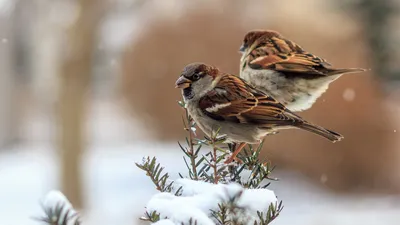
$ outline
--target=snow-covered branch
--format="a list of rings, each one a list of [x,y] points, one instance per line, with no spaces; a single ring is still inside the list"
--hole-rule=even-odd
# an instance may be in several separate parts
[[[78,214],[69,201],[60,191],[51,191],[46,195],[42,201],[42,207],[45,215],[37,219],[49,225],[81,225],[80,220]]]
[[[187,224],[190,220],[195,221],[199,224],[219,224],[219,219],[223,213],[224,221],[232,222],[236,220],[236,224],[252,224],[260,222],[259,215],[263,212],[268,212],[269,209],[277,204],[277,199],[273,191],[266,189],[245,189],[240,185],[235,183],[223,184],[214,184],[202,181],[196,181],[188,179],[178,179],[173,184],[173,189],[182,189],[181,196],[176,196],[170,193],[160,193],[153,196],[146,206],[146,213],[151,214],[158,213],[159,218],[166,218],[175,224]]]
[[[195,125],[187,113],[184,122],[185,129],[189,132],[186,142],[187,146],[179,145],[184,154],[184,159],[188,172],[179,172],[180,179],[171,180],[169,173],[162,173],[164,168],[157,162],[156,157],[144,159],[143,164],[136,164],[140,169],[144,170],[160,193],[153,196],[147,204],[145,214],[141,219],[156,224],[219,224],[223,225],[230,224],[256,224],[265,225],[275,220],[283,208],[282,202],[278,201],[273,191],[266,189],[269,184],[268,180],[278,180],[269,176],[274,168],[268,163],[261,163],[259,159],[262,143],[255,149],[251,146],[243,151],[244,154],[238,156],[240,164],[234,163],[227,164],[223,163],[235,147],[228,144],[223,144],[223,138],[218,136],[217,130],[212,137],[207,137],[203,140],[196,139]],[[208,148],[208,153],[199,152]],[[184,109],[184,104],[180,104]]]

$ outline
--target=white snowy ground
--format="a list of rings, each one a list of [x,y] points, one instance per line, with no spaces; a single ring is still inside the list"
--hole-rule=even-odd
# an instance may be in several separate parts
[[[143,156],[150,156],[157,155],[160,162],[164,165],[171,175],[175,175],[184,168],[180,150],[176,144],[156,144],[145,141],[129,140],[128,135],[133,133],[133,127],[128,125],[122,120],[118,120],[122,115],[107,105],[100,104],[93,107],[91,121],[88,125],[93,140],[83,158],[83,171],[84,177],[86,210],[83,219],[85,225],[132,225],[137,224],[137,219],[144,211],[144,207],[156,191],[147,177],[133,163],[141,161]],[[0,151],[0,225],[30,225],[39,224],[30,218],[42,214],[39,205],[40,199],[46,195],[48,191],[59,188],[58,183],[58,174],[59,166],[56,150],[46,140],[54,128],[49,127],[44,121],[49,120],[48,116],[35,121],[39,122],[27,125],[25,132],[29,133],[32,140],[13,147],[12,151]],[[347,196],[333,195],[312,185],[302,175],[286,172],[275,172],[275,176],[279,177],[281,181],[273,183],[270,187],[284,204],[285,207],[281,215],[273,224],[280,225],[294,224],[299,225],[398,225],[400,220],[400,198],[392,196]]]

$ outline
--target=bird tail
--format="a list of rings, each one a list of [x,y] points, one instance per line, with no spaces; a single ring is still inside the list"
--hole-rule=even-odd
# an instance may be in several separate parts
[[[299,124],[297,127],[304,130],[308,131],[326,138],[333,142],[339,141],[344,138],[341,134],[335,132],[324,128],[319,126],[315,125],[305,122],[306,123]]]
[[[369,69],[357,68],[348,68],[344,69],[329,69],[328,74],[331,75],[335,75],[349,73],[354,73],[367,71]]]

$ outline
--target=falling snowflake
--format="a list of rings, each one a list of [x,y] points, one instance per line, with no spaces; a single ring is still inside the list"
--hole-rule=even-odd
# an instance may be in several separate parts
[[[8,41],[8,39],[7,38],[3,38],[2,41],[2,43],[7,43]]]
[[[326,174],[322,174],[320,178],[320,182],[324,184],[328,181],[328,176]]]
[[[344,90],[343,95],[343,99],[346,101],[351,102],[349,101],[354,101],[355,97],[355,93],[354,89],[348,88]]]
[[[111,66],[113,66],[117,65],[117,60],[116,59],[112,59],[110,62]]]

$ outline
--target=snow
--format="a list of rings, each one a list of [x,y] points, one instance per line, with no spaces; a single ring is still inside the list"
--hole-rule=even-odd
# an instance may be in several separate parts
[[[192,132],[195,133],[196,133],[196,127],[191,127]]]
[[[343,98],[344,100],[349,102],[354,101],[356,94],[354,89],[350,88],[346,88],[343,93]]]
[[[174,189],[176,190],[182,187],[182,195],[178,196],[168,193],[161,193],[154,195],[147,205],[146,208],[148,213],[159,212],[161,218],[167,218],[177,224],[186,223],[192,218],[194,220],[199,224],[215,224],[210,217],[209,219],[211,210],[218,211],[218,204],[227,203],[233,198],[238,196],[237,205],[238,207],[247,209],[246,214],[247,217],[251,216],[252,217],[248,222],[252,225],[257,217],[257,211],[267,211],[271,203],[276,203],[277,199],[273,191],[266,189],[245,189],[236,183],[224,184],[213,184],[202,181],[196,181],[188,179],[177,179],[174,183]]]
[[[166,217],[176,224],[186,224],[191,219],[195,220],[200,225],[214,225],[213,221],[206,215],[207,214],[196,206],[196,202],[200,200],[199,198],[178,197],[173,195],[169,193],[159,193],[152,197],[152,198],[146,206],[147,212],[151,213],[155,211],[160,214],[161,219],[162,218]]]
[[[256,213],[258,211],[262,212],[266,212],[268,209],[271,203],[276,203],[277,201],[276,195],[273,191],[266,189],[248,189],[250,190],[245,190],[242,195],[238,202],[238,206],[246,208],[249,208],[252,212]]]
[[[54,207],[57,205],[64,205],[66,210],[73,210],[73,208],[71,204],[68,199],[67,199],[63,193],[57,190],[52,190],[45,196],[43,201],[42,202],[43,206],[48,207]]]
[[[175,225],[175,223],[171,220],[167,219],[163,219],[161,220],[160,220],[155,223],[152,224],[154,225]]]
[[[174,191],[175,191],[179,188],[182,187],[181,197],[182,196],[192,196],[204,193],[205,192],[214,188],[214,184],[209,183],[205,182],[200,182],[188,179],[178,179],[174,181],[173,190]]]
[[[62,211],[58,216],[62,219],[58,219],[57,217],[52,217],[53,222],[54,221],[58,221],[56,220],[62,221],[64,217],[68,216],[70,218],[77,213],[69,201],[65,196],[64,194],[59,191],[55,190],[51,190],[45,197],[42,202],[43,207],[47,209],[51,209],[55,210],[58,207],[62,207]],[[73,219],[69,221],[72,224],[75,220]]]

